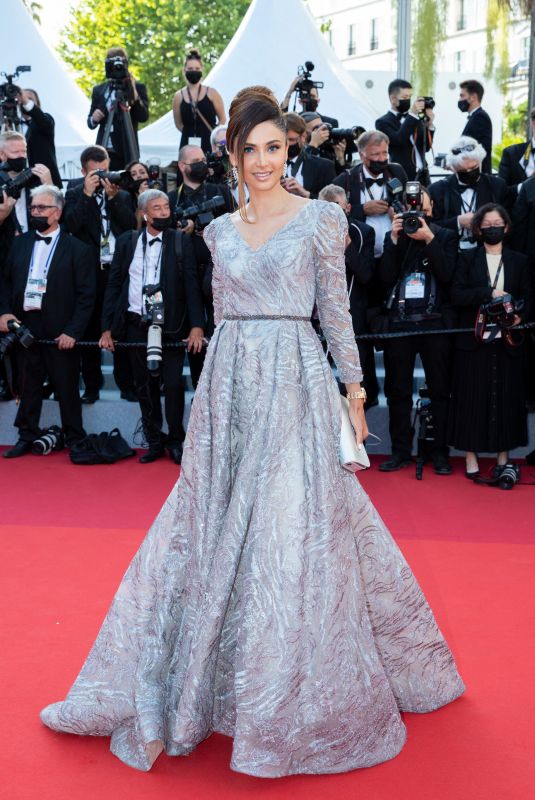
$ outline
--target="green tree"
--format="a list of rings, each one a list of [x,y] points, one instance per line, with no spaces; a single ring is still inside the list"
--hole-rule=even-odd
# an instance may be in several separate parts
[[[41,19],[40,15],[42,11],[42,5],[34,0],[22,0],[23,4],[27,9],[31,15],[34,20],[39,24],[41,23]]]
[[[489,78],[493,77],[504,94],[506,90],[506,83],[510,75],[508,38],[511,10],[508,3],[500,0],[488,0],[486,38],[487,36],[486,50],[485,77]]]
[[[413,3],[412,16],[412,48],[411,81],[419,95],[432,95],[436,74],[436,64],[442,43],[446,37],[446,26],[447,0],[418,0]]]
[[[71,9],[70,21],[62,33],[59,48],[60,55],[75,71],[80,86],[88,95],[92,86],[104,79],[104,55],[109,47],[122,46],[128,51],[130,68],[136,79],[146,84],[149,92],[151,119],[155,120],[170,109],[173,95],[185,83],[181,73],[185,54],[190,47],[196,47],[203,55],[206,73],[214,65],[237,29],[251,0],[211,0],[210,4],[203,0],[120,0],[83,0],[78,6]]]

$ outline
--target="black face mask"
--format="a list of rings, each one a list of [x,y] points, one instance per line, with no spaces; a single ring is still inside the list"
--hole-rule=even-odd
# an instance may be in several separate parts
[[[197,84],[201,80],[202,76],[202,71],[196,70],[188,70],[184,72],[187,81],[192,84]]]
[[[288,158],[291,159],[298,157],[301,151],[301,145],[298,143],[294,143],[288,146]]]
[[[44,232],[49,228],[51,224],[46,216],[42,216],[30,215],[30,228],[39,232]]]
[[[208,165],[204,162],[196,162],[198,163],[191,164],[188,169],[188,176],[192,181],[196,182],[201,183],[207,178],[208,174]]]
[[[397,110],[399,113],[404,114],[408,112],[410,108],[411,104],[411,103],[410,99],[400,99],[398,103]]]
[[[317,110],[318,104],[318,99],[312,98],[309,99],[304,102],[304,107],[305,111],[310,112],[314,112]]]
[[[483,242],[492,245],[498,244],[503,241],[505,234],[505,226],[489,226],[489,227],[481,229],[481,238]]]
[[[149,180],[148,178],[144,178],[142,179],[132,179],[129,188],[132,191],[136,192],[140,189],[141,185]]]
[[[460,111],[464,113],[468,112],[469,110],[469,101],[465,99],[463,99],[458,101],[457,105]]]
[[[368,171],[374,175],[380,175],[388,164],[387,160],[383,161],[373,160],[368,163],[367,167]]]
[[[466,186],[472,187],[476,185],[481,175],[481,170],[478,166],[477,168],[467,171],[465,170],[457,172],[458,180],[459,178],[460,183]]]
[[[8,171],[12,171],[18,173],[22,172],[27,166],[27,157],[9,158],[5,163],[5,167]]]
[[[169,216],[161,218],[153,218],[152,223],[152,227],[158,231],[165,231],[170,227],[172,223],[172,218],[170,214]]]

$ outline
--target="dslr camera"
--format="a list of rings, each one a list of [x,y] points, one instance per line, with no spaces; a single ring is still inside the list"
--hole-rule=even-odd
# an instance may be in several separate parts
[[[320,89],[324,87],[324,81],[312,81],[312,73],[315,67],[313,62],[307,60],[305,64],[298,67],[297,73],[300,78],[296,86],[296,90],[299,98],[303,105],[303,111],[311,110],[308,106],[308,104],[311,99],[311,92],[312,88]]]
[[[164,305],[161,284],[152,284],[143,286],[143,293],[145,304],[145,313],[142,319],[149,324],[147,339],[147,370],[154,376],[158,376],[160,372],[160,367],[162,359],[162,336],[164,321]]]
[[[0,84],[0,124],[8,129],[16,128],[21,122],[19,110],[19,103],[21,92],[20,87],[13,83],[13,79],[18,77],[20,73],[24,72],[31,71],[31,67],[27,65],[25,66],[17,66],[13,74],[1,73],[6,79],[6,83]]]
[[[405,235],[415,234],[421,226],[421,219],[425,216],[420,209],[422,201],[422,193],[420,181],[408,181],[405,185],[405,195],[406,203],[409,207],[409,211],[404,211],[401,216],[402,220],[402,230]]]
[[[11,319],[7,323],[9,331],[7,335],[0,339],[0,356],[4,357],[9,350],[13,347],[16,342],[19,342],[24,348],[28,349],[33,345],[35,338],[28,328],[15,320]]]
[[[489,323],[495,323],[499,325],[503,328],[511,328],[514,324],[515,313],[521,309],[521,304],[515,302],[511,294],[506,294],[495,298],[481,307],[481,310],[486,313]]]
[[[105,76],[113,90],[115,90],[117,101],[121,103],[130,103],[133,99],[133,91],[131,86],[127,59],[121,56],[114,56],[105,59]]]
[[[427,119],[427,115],[425,113],[425,109],[433,110],[436,104],[434,98],[430,96],[422,96],[417,99],[424,101],[424,110],[418,114],[419,118],[423,120]]]
[[[174,210],[175,216],[181,227],[185,227],[187,219],[194,220],[196,230],[201,232],[214,218],[214,211],[225,206],[225,198],[221,195],[217,195],[203,202],[186,207],[176,206]]]
[[[3,191],[7,196],[17,200],[19,199],[22,191],[32,180],[34,176],[31,168],[27,168],[13,178],[10,178],[9,174],[0,165],[0,196]]]
[[[322,128],[329,130],[329,139],[319,148],[321,157],[335,159],[334,145],[344,141],[346,142],[346,160],[351,160],[348,156],[357,151],[356,139],[366,130],[361,126],[356,125],[349,128],[334,128],[330,123],[324,122]]]
[[[126,170],[117,171],[97,170],[94,172],[102,180],[107,179],[111,183],[118,186],[122,189],[130,190],[133,182],[130,173]]]

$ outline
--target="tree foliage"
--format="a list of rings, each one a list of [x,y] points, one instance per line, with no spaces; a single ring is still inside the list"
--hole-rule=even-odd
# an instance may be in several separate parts
[[[104,80],[104,57],[108,47],[121,46],[128,52],[130,68],[136,79],[146,84],[149,92],[151,119],[156,119],[170,109],[173,95],[184,83],[182,70],[185,54],[190,47],[196,47],[203,56],[206,73],[214,65],[237,29],[251,0],[136,0],[83,0],[70,11],[70,21],[62,32],[59,49],[61,56],[72,67],[81,88],[88,94],[93,85]]]
[[[486,52],[485,77],[495,79],[497,85],[505,92],[507,80],[510,76],[509,55],[509,27],[511,11],[508,3],[498,0],[489,0],[487,7]]]
[[[413,4],[412,19],[412,48],[411,81],[419,95],[431,95],[434,88],[437,61],[442,43],[446,37],[447,0],[418,0]]]
[[[43,9],[41,4],[35,0],[22,0],[23,4],[27,9],[31,15],[33,19],[39,24],[41,23],[41,13]]]

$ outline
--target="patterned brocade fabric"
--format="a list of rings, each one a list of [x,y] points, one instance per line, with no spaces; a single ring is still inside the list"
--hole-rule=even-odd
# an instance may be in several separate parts
[[[147,771],[162,748],[170,755],[186,755],[215,730],[233,738],[232,769],[262,778],[300,773],[333,773],[372,765],[394,757],[401,750],[406,734],[400,711],[429,712],[452,701],[465,690],[451,654],[414,575],[358,481],[339,465],[340,405],[337,385],[314,330],[305,320],[228,319],[224,317],[309,317],[315,301],[332,354],[344,382],[360,381],[361,371],[349,315],[344,266],[346,219],[337,205],[313,201],[261,247],[253,251],[242,239],[229,216],[218,217],[204,233],[214,259],[214,297],[217,327],[211,340],[190,417],[180,477],[128,569],[86,661],[65,700],[43,709],[41,719],[54,731],[111,737],[111,750],[128,765]]]

